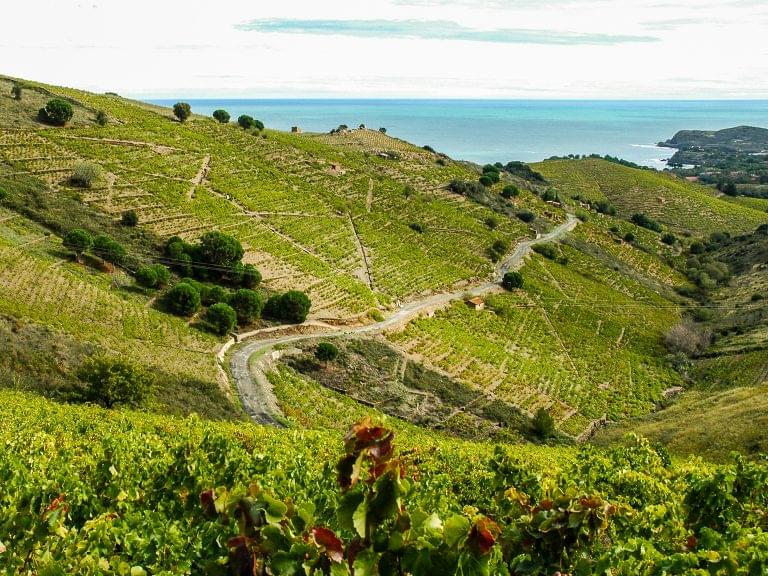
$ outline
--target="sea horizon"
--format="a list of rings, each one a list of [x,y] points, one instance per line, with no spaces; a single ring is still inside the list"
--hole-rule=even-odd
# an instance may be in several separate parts
[[[149,103],[170,106],[180,99],[189,102],[196,113],[209,115],[217,108],[226,108],[234,120],[241,114],[248,114],[261,120],[270,128],[286,131],[297,125],[305,132],[327,132],[343,123],[353,128],[363,123],[370,129],[386,128],[388,134],[421,146],[428,145],[457,159],[480,163],[516,161],[535,162],[554,156],[595,154],[615,156],[642,165],[662,170],[676,150],[656,145],[671,138],[680,130],[714,130],[743,125],[768,127],[768,99],[530,99],[408,98],[241,98],[180,98],[144,98]]]

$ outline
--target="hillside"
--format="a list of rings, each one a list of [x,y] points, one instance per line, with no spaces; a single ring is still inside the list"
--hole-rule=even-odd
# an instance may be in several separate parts
[[[729,128],[716,131],[686,130],[679,131],[671,139],[659,144],[661,145],[679,149],[683,151],[696,148],[704,149],[709,148],[718,148],[730,151],[751,153],[768,151],[768,129],[751,126],[739,126],[733,128]]]

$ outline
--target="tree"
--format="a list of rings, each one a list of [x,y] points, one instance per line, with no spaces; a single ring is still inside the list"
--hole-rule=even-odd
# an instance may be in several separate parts
[[[96,114],[95,118],[96,122],[99,126],[104,126],[109,123],[108,122],[108,118],[107,114],[103,111],[99,110]]]
[[[169,307],[174,313],[184,316],[191,316],[199,310],[200,306],[200,293],[196,288],[189,284],[184,282],[180,282],[173,287],[166,295],[166,300]]]
[[[70,178],[70,182],[74,185],[83,188],[91,188],[94,182],[98,180],[101,174],[101,170],[100,166],[91,162],[82,162],[77,164],[71,177]]]
[[[555,423],[553,418],[544,407],[540,407],[537,411],[533,418],[532,423],[534,431],[540,438],[545,440],[553,436],[555,431]]]
[[[122,213],[121,220],[121,224],[125,226],[131,227],[135,227],[138,223],[139,219],[137,213],[133,210],[129,210]]]
[[[483,186],[487,188],[492,186],[494,182],[493,181],[491,177],[489,177],[486,173],[479,178],[479,183]]]
[[[110,237],[105,235],[100,235],[94,239],[93,246],[94,252],[104,260],[116,264],[120,264],[123,260],[126,254],[124,247],[119,243]]]
[[[524,283],[524,279],[521,273],[517,271],[510,271],[505,273],[502,280],[502,284],[505,289],[510,290],[522,287]]]
[[[205,291],[205,294],[201,293],[201,299],[204,305],[211,305],[223,302],[226,303],[229,298],[229,294],[227,290],[218,285],[214,285]]]
[[[292,323],[300,323],[305,321],[311,307],[311,301],[305,293],[298,291],[289,291],[281,295],[274,295],[270,297],[265,306],[264,310],[264,314],[273,318]]]
[[[82,254],[93,246],[93,239],[90,233],[83,229],[76,228],[67,233],[63,240],[63,245],[74,252],[79,263]]]
[[[244,114],[239,116],[237,121],[240,126],[245,129],[249,129],[255,127],[255,122],[254,118],[248,115]]]
[[[151,393],[154,382],[153,376],[143,368],[126,360],[104,356],[99,356],[85,360],[78,371],[78,377],[85,385],[85,397],[89,400],[110,408],[118,404],[134,406],[141,404]]]
[[[158,263],[149,266],[154,271],[157,278],[156,287],[164,287],[169,283],[170,279],[170,271],[165,265]]]
[[[178,118],[181,123],[185,122],[191,115],[191,107],[188,103],[184,102],[177,102],[173,107],[173,111],[174,115]]]
[[[40,109],[39,114],[39,119],[53,125],[62,126],[73,117],[74,111],[71,104],[65,100],[56,98],[49,101],[44,108]]]
[[[315,352],[315,357],[319,360],[325,363],[335,360],[338,356],[339,352],[338,348],[334,345],[328,342],[322,342],[317,345]]]
[[[664,340],[665,344],[670,351],[674,353],[681,352],[689,356],[694,356],[700,354],[707,348],[711,341],[711,331],[689,320],[683,320],[672,327],[667,333]]]
[[[17,83],[14,83],[11,89],[11,94],[12,96],[15,100],[19,101],[23,98],[22,97],[23,90],[21,85]]]
[[[653,231],[660,232],[663,230],[660,224],[643,213],[636,213],[631,216],[631,221],[635,224]]]
[[[144,265],[137,270],[135,274],[136,281],[141,285],[148,288],[155,288],[158,283],[158,277],[156,272],[152,266]]]
[[[516,213],[517,218],[526,223],[530,223],[535,220],[536,216],[533,212],[527,210],[523,210]]]
[[[675,244],[677,240],[677,239],[674,235],[670,233],[665,233],[667,234],[662,235],[661,240],[664,244],[670,245],[670,246]]]
[[[385,134],[386,134],[387,130],[385,127],[380,127],[379,130],[380,133]]]
[[[212,117],[222,124],[227,124],[230,120],[230,114],[226,110],[218,109],[213,112]]]
[[[241,259],[244,254],[244,250],[240,242],[233,237],[218,231],[213,231],[205,234],[200,238],[200,243],[198,253],[199,258],[204,262],[220,268],[220,272],[233,268]]]
[[[261,282],[262,276],[258,269],[254,265],[250,264],[245,264],[243,267],[243,272],[241,282],[244,287],[249,288],[256,288]]]
[[[518,196],[520,192],[517,186],[511,184],[504,186],[501,195],[503,198],[507,199]]]
[[[264,302],[262,296],[257,292],[246,288],[242,288],[233,293],[229,299],[229,305],[234,309],[237,314],[237,319],[240,324],[247,324],[260,317],[262,311],[264,307]]]
[[[209,307],[206,313],[205,320],[210,325],[214,332],[220,335],[224,335],[235,328],[237,321],[237,315],[235,310],[230,305],[220,302]]]

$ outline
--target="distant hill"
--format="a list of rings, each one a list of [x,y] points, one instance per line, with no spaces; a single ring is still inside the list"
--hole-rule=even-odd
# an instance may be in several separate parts
[[[715,131],[689,130],[682,130],[678,132],[670,139],[658,145],[675,148],[682,150],[688,150],[694,148],[719,148],[733,151],[753,153],[768,151],[768,129],[750,126],[741,126]]]

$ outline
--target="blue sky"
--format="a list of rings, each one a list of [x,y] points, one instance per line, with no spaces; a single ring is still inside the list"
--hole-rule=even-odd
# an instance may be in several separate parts
[[[176,3],[141,0],[27,0],[5,6],[0,41],[2,73],[61,84],[142,97],[387,97],[470,98],[768,98],[768,0],[483,0],[377,0],[307,2],[298,0],[188,0],[181,11]]]

